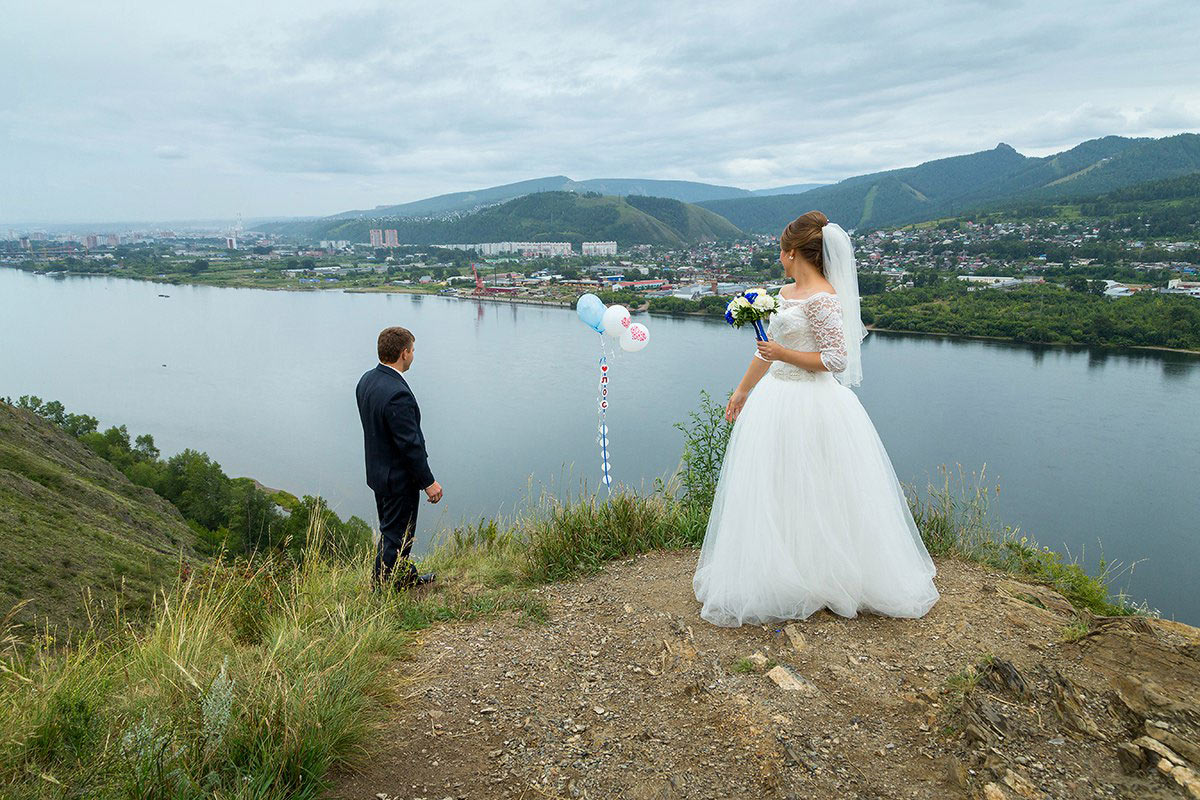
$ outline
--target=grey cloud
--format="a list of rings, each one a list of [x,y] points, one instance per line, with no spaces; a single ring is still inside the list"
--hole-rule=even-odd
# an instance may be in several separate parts
[[[298,145],[281,142],[265,144],[255,149],[249,156],[253,163],[266,170],[274,172],[297,173],[371,174],[380,172],[379,164],[367,153],[348,148],[323,145]]]
[[[1096,134],[1159,135],[1200,126],[1200,69],[1181,21],[1192,8],[1190,0],[1151,0],[1134,8],[1110,1],[930,3],[902,5],[873,0],[804,8],[788,2],[743,5],[709,2],[477,2],[429,7],[372,0],[269,0],[177,8],[136,0],[133,27],[94,9],[67,16],[23,8],[10,36],[0,32],[0,69],[28,76],[0,111],[0,169],[16,178],[0,190],[0,208],[20,208],[22,217],[94,217],[98,207],[120,216],[227,214],[235,196],[247,215],[327,213],[550,174],[693,179],[757,187],[842,177],[990,147],[1003,139],[1022,151],[1067,147]],[[1128,32],[1135,21],[1140,32],[1132,47]]]

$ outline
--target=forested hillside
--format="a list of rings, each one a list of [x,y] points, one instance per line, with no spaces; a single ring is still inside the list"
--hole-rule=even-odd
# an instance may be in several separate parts
[[[997,204],[971,216],[976,220],[993,222],[1059,218],[1063,219],[1084,218],[1106,223],[1113,227],[1135,231],[1147,237],[1168,237],[1191,238],[1200,235],[1200,171],[1183,176],[1151,181],[1097,195],[1063,202],[1031,201]]]

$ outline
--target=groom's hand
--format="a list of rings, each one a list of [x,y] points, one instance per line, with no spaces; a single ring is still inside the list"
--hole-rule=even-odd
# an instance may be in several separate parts
[[[438,503],[442,498],[443,494],[443,490],[440,484],[436,481],[424,489],[429,503],[434,504]]]

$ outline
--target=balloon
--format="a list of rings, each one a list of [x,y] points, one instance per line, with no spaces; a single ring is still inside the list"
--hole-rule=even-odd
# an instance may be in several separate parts
[[[608,307],[603,316],[602,321],[603,332],[610,337],[618,339],[622,337],[631,323],[629,311],[622,305],[615,304]]]
[[[587,293],[578,298],[576,308],[579,318],[587,325],[599,333],[603,333],[602,321],[606,310],[604,303],[595,294]]]
[[[638,323],[632,323],[626,331],[620,340],[620,345],[623,350],[629,352],[636,352],[645,348],[649,341],[649,332],[645,325]]]

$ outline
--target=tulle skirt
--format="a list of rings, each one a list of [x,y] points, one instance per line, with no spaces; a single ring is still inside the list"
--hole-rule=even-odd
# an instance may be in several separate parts
[[[714,624],[731,627],[807,617],[824,607],[849,618],[861,611],[896,617],[922,617],[940,597],[933,581],[936,569],[922,542],[885,448],[858,397],[827,373],[806,373],[807,379],[789,380],[768,373],[753,390],[736,422],[729,441],[693,584],[696,597],[702,604],[701,616]]]

